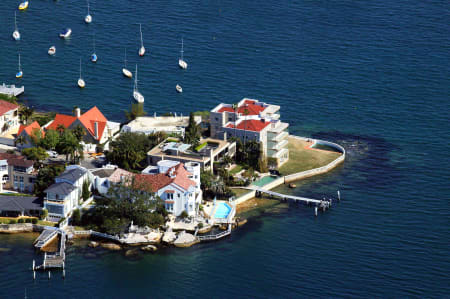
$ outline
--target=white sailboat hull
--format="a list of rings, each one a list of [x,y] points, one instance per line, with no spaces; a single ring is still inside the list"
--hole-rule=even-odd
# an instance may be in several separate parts
[[[178,93],[182,93],[183,91],[182,87],[180,85],[176,85],[176,90]]]
[[[59,35],[60,37],[65,39],[69,38],[72,32],[71,28],[70,30],[69,28],[66,33],[62,34],[64,33],[60,33]]]
[[[84,20],[86,21],[84,22],[88,24],[92,22],[92,16],[88,14],[89,15],[86,15]]]
[[[144,46],[141,46],[140,50],[139,48],[139,56],[144,56],[146,51]]]
[[[124,68],[123,67],[122,72],[125,77],[132,78],[132,74],[128,69]]]
[[[85,81],[81,78],[79,78],[77,84],[78,82],[78,86],[81,88],[84,88],[85,86]]]
[[[180,58],[178,63],[180,68],[185,69],[187,69],[188,65],[184,60],[181,59]]]
[[[55,46],[53,46],[49,48],[48,53],[50,55],[54,55],[56,53],[56,49]]]
[[[143,95],[139,92],[135,90],[133,92],[133,98],[139,103],[144,103],[144,99]]]
[[[20,40],[21,37],[19,31],[17,30],[15,30],[12,35],[12,36],[14,39],[15,40]]]

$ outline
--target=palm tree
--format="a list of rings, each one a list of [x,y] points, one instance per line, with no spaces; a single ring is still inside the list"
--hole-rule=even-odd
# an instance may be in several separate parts
[[[60,136],[62,136],[66,128],[63,126],[65,125],[59,124],[56,129],[56,132],[57,130],[60,134]]]
[[[81,125],[77,125],[72,131],[72,132],[80,143],[81,141],[82,140],[84,135],[86,135],[86,133],[82,126]]]
[[[23,123],[26,124],[28,123],[29,118],[31,118],[34,112],[34,108],[31,108],[24,106],[20,108],[20,118]]]

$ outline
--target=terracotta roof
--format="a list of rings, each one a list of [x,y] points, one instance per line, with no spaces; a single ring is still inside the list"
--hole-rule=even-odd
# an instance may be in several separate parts
[[[35,121],[31,124],[26,126],[24,125],[20,125],[19,130],[17,136],[20,136],[23,131],[24,131],[30,136],[32,136],[32,132],[35,130],[40,130],[41,127],[37,121]]]
[[[106,126],[107,120],[105,117],[95,105],[94,107],[89,110],[83,114],[79,117],[80,122],[81,122],[93,137],[95,137],[95,122],[99,123],[98,124],[98,136],[97,140],[100,140],[103,134],[104,130]]]
[[[256,120],[242,120],[244,121],[240,121],[236,127],[237,129],[251,131],[259,132],[269,125],[270,125],[270,121]],[[226,126],[228,127],[226,128],[234,128],[234,124],[230,124]]]
[[[11,103],[3,100],[0,100],[0,116],[1,116],[7,112],[18,108],[18,105],[14,104]]]
[[[185,190],[188,190],[190,186],[195,186],[196,184],[194,181],[188,178],[188,175],[192,175],[183,167],[185,166],[181,163],[171,168],[165,173],[161,173],[153,175],[145,174],[136,174],[134,178],[134,184],[135,188],[141,189],[147,191],[156,192],[162,188],[173,183]],[[170,177],[169,173],[173,170],[174,177]]]
[[[250,100],[246,100],[243,104],[237,108],[236,112],[241,114],[245,114],[245,109],[249,110],[248,111],[248,115],[258,115],[267,108],[255,104],[255,101]],[[225,112],[234,112],[233,108],[231,107],[223,107],[218,110],[219,113]]]
[[[56,114],[54,121],[46,128],[48,129],[57,130],[58,126],[61,125],[67,128],[77,119],[75,116],[66,115],[62,114]]]

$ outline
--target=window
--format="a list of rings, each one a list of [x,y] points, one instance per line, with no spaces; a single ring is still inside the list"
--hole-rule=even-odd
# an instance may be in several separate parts
[[[228,121],[232,121],[232,118],[230,117],[229,116]]]
[[[218,121],[219,120],[218,117],[215,117],[215,120]]]
[[[178,198],[182,197],[181,196],[180,193],[177,193]]]
[[[173,199],[173,193],[167,193],[167,199]]]

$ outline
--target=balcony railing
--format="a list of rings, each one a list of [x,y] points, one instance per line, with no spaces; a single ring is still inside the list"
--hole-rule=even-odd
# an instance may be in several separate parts
[[[270,135],[274,135],[268,138],[272,141],[278,142],[286,138],[289,134],[287,131],[284,131],[278,134],[273,133]]]
[[[284,148],[288,143],[288,141],[286,140],[282,140],[282,141],[273,145],[273,146],[269,149],[278,151]]]
[[[288,123],[280,122],[275,122],[277,123],[272,123],[269,127],[269,132],[274,133],[279,133],[285,130],[289,127],[289,125]]]

